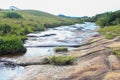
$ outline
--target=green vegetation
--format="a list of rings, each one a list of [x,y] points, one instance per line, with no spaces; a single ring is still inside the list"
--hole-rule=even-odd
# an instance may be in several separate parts
[[[10,33],[11,31],[11,27],[9,25],[5,24],[0,24],[0,35],[2,36]]]
[[[75,62],[76,58],[77,57],[69,56],[51,56],[53,57],[45,58],[43,62],[45,64],[59,65],[71,65]]]
[[[6,12],[5,15],[6,18],[21,18],[23,17],[19,14],[15,12]]]
[[[111,39],[117,36],[120,36],[120,24],[116,25],[102,28],[98,31],[102,34],[106,36],[105,37],[108,39]]]
[[[117,12],[109,12],[99,15],[99,17],[97,19],[96,23],[102,27],[113,25],[115,25],[120,24],[120,11],[115,11]]]
[[[112,39],[117,35],[112,34],[114,33],[108,33],[110,34],[106,34],[105,37],[107,39]]]
[[[120,24],[120,10],[113,12],[107,12],[100,14],[94,15],[96,16],[86,18],[85,20],[88,21],[93,22],[97,22],[95,23],[101,26],[101,28],[110,26],[115,25],[116,25]]]
[[[80,23],[80,20],[79,19],[71,18],[70,19],[66,18],[59,17],[51,14],[39,11],[31,10],[19,10],[15,11],[3,10],[4,11],[0,11],[0,25],[5,25],[9,26],[10,29],[9,34],[13,35],[13,34],[18,36],[23,35],[36,31],[40,31],[46,29],[44,28],[56,27],[62,25],[69,25],[77,23]]]
[[[55,50],[55,52],[59,52],[68,51],[68,48],[66,47],[56,47]]]
[[[99,31],[101,34],[105,35],[105,38],[110,39],[111,39],[117,36],[120,36],[120,10],[113,12],[108,12],[100,14],[97,14],[97,15],[90,18],[87,18],[86,21],[88,20],[89,21],[94,22],[101,27]]]
[[[112,51],[111,49],[112,53],[120,57],[120,49],[112,49]]]
[[[25,49],[21,46],[23,46],[20,40],[24,40],[23,41],[26,39],[25,35],[32,32],[44,30],[47,28],[60,26],[61,25],[69,25],[77,23],[78,23],[82,22],[78,19],[69,18],[71,19],[56,16],[51,14],[39,11],[33,10],[13,10],[15,11],[7,10],[1,10],[0,13],[0,29],[1,43],[0,41],[1,45],[0,45],[1,47],[0,54],[15,53],[20,52],[18,51],[23,52],[22,49],[24,50]],[[10,46],[10,48],[6,47],[7,46],[5,45]],[[11,42],[14,41],[15,43]],[[7,37],[8,39],[8,40],[6,39]],[[10,37],[11,39],[9,39]],[[17,45],[18,43],[18,47]],[[3,47],[4,45],[5,47]],[[19,46],[19,50],[18,48]],[[12,35],[12,38],[11,37]],[[17,38],[18,37],[20,38]],[[15,45],[17,46],[14,46]]]
[[[17,36],[16,38],[13,36],[6,36],[4,37],[0,37],[0,55],[7,54],[20,53],[18,52],[25,53],[26,51],[26,49],[23,45],[21,39],[20,40]]]

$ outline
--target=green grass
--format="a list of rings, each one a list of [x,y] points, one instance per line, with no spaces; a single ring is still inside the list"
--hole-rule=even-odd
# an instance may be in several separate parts
[[[106,34],[105,37],[107,39],[112,39],[117,36],[117,35],[113,33],[108,33],[110,34]]]
[[[112,26],[103,27],[105,28],[100,28],[99,32],[104,35],[105,35],[106,38],[109,39],[115,38],[116,36],[120,36],[120,24]]]
[[[120,57],[120,49],[113,49],[111,50],[113,54],[118,55],[116,56]]]
[[[76,23],[78,23],[81,21],[78,19],[73,19],[63,18],[47,13],[39,11],[33,10],[19,10],[15,11],[3,10],[4,11],[0,11],[0,24],[5,24],[10,26],[11,30],[10,34],[20,35],[24,35],[28,33],[32,33],[31,32],[44,30],[46,28],[52,27],[56,27],[62,25],[68,25]],[[17,15],[17,19],[16,17]],[[20,18],[21,17],[23,18]]]
[[[45,64],[59,65],[70,65],[74,64],[74,63],[76,59],[76,57],[72,56],[51,56],[53,57],[45,58],[43,62]]]
[[[68,48],[66,47],[56,47],[55,50],[55,52],[63,52],[68,51]]]

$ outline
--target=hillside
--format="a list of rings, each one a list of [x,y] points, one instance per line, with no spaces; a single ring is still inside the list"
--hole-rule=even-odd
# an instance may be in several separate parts
[[[45,12],[33,10],[1,10],[0,13],[0,54],[6,54],[25,52],[26,50],[23,45],[21,41],[19,40],[24,40],[26,38],[25,35],[32,32],[44,30],[47,28],[60,26],[61,25],[69,25],[77,23],[80,23],[80,20],[79,19],[75,19],[74,17],[74,19],[70,18],[70,19],[59,17]]]
[[[47,13],[39,11],[33,10],[21,10],[11,11],[7,10],[5,11],[0,11],[0,20],[1,18],[0,22],[0,26],[1,24],[5,24],[9,25],[12,30],[11,30],[9,34],[21,35],[28,34],[26,33],[42,30],[46,29],[45,28],[58,26],[62,25],[66,25],[73,24],[76,22],[78,22],[78,20],[76,19],[71,19],[63,18]],[[6,15],[6,13],[11,13],[9,12],[13,12],[18,14],[21,15],[22,18],[9,18],[5,17]]]

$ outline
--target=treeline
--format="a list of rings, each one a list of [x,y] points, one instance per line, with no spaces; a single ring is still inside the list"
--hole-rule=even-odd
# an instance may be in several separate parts
[[[100,14],[98,14],[92,17],[89,17],[83,20],[87,21],[94,22],[102,27],[107,27],[108,26],[120,24],[120,10],[113,12],[107,12]]]
[[[96,23],[102,27],[113,25],[115,25],[120,24],[120,10],[118,11],[112,12],[108,12],[101,14],[96,15],[95,19],[96,17]]]

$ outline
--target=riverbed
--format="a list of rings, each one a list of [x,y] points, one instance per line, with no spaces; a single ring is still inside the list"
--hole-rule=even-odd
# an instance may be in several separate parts
[[[87,23],[82,24],[78,24],[67,26],[61,26],[54,28],[49,28],[45,31],[38,32],[32,33],[26,35],[28,38],[28,40],[26,40],[24,45],[27,49],[27,52],[24,54],[15,55],[9,56],[11,55],[5,56],[3,56],[2,59],[6,59],[13,60],[13,61],[20,57],[28,57],[33,56],[33,57],[37,56],[41,56],[57,54],[58,53],[54,52],[54,48],[59,46],[66,47],[69,49],[67,50],[72,50],[81,45],[85,43],[84,42],[88,37],[93,36],[99,34],[93,30],[96,30],[97,29],[97,25],[96,27],[95,23],[85,22]],[[23,70],[24,72],[24,67],[13,65],[8,64],[10,63],[6,63],[0,62],[0,80],[10,80],[10,79],[18,74],[21,74]]]

